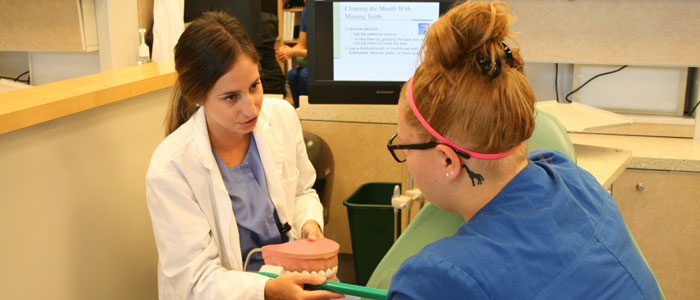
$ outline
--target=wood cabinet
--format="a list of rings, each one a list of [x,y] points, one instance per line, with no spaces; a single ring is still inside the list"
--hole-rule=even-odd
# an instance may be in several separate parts
[[[296,40],[293,36],[294,30],[294,26],[299,26],[301,23],[301,15],[304,7],[297,7],[285,8],[285,4],[289,1],[292,2],[292,0],[277,0],[278,12],[278,39],[282,40],[284,44],[292,45],[296,43]]]
[[[700,173],[628,169],[613,183],[612,194],[619,206],[625,220],[657,278],[668,299],[700,299],[700,218],[700,197],[697,191],[700,186]]]
[[[95,15],[95,0],[35,0],[31,1],[0,1],[0,51],[97,51],[97,31]]]

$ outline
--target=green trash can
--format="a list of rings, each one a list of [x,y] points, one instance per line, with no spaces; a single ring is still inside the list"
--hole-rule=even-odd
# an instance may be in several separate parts
[[[380,261],[393,244],[394,240],[394,211],[391,203],[394,187],[401,183],[368,183],[363,185],[347,199],[343,203],[347,208],[355,268],[355,272],[357,284],[364,286]],[[397,216],[398,224],[402,224],[400,210]]]

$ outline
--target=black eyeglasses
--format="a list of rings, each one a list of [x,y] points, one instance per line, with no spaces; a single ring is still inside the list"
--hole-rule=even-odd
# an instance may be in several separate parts
[[[439,145],[446,145],[443,143],[435,142],[431,142],[416,144],[393,144],[394,140],[398,137],[397,133],[392,136],[387,145],[387,148],[397,162],[402,163],[406,161],[406,152],[401,150],[411,149],[422,150],[430,149],[434,148]],[[459,155],[467,159],[471,157],[470,155],[462,151],[450,147]]]
[[[387,145],[387,148],[397,162],[401,163],[406,161],[406,156],[405,152],[399,150],[410,149],[416,149],[421,150],[430,149],[435,147],[440,144],[436,142],[432,142],[417,144],[393,144],[394,140],[398,137],[397,133],[392,136]]]

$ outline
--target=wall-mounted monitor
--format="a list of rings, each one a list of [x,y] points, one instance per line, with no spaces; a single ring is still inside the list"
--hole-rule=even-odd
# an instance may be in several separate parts
[[[394,1],[390,0],[368,1],[333,0],[307,0],[307,5],[308,69],[309,104],[396,104],[402,84],[413,74],[419,63],[419,51],[426,32],[433,23],[452,6],[452,0]]]

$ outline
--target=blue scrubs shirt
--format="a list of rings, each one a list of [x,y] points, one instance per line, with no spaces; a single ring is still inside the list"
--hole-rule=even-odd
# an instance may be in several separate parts
[[[231,200],[239,232],[239,238],[243,262],[252,249],[261,247],[268,244],[276,244],[288,241],[288,237],[280,233],[281,226],[277,213],[269,195],[264,171],[255,140],[252,134],[250,134],[250,146],[244,159],[239,166],[228,168],[213,150],[215,158]],[[255,272],[264,264],[260,253],[255,253],[250,259],[247,270]]]
[[[301,22],[299,30],[302,32],[307,32],[306,21],[306,17],[305,11],[306,13],[306,8],[304,7],[303,11],[302,9]]]
[[[389,292],[389,299],[660,299],[660,294],[656,280],[635,246],[614,200],[592,175],[575,165],[558,151],[531,151],[529,164],[506,185],[499,194],[460,227],[456,234],[426,246],[421,252],[405,261],[393,277]]]

